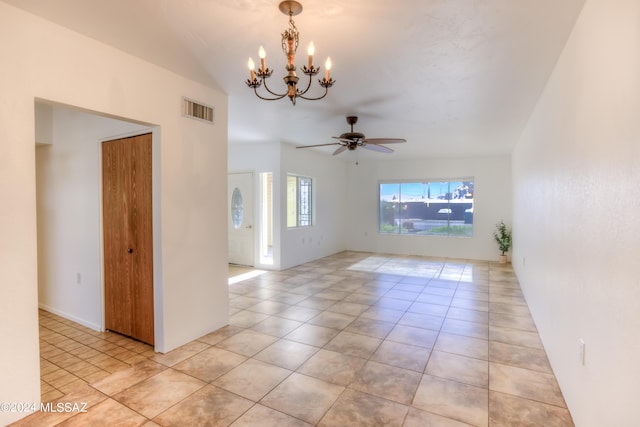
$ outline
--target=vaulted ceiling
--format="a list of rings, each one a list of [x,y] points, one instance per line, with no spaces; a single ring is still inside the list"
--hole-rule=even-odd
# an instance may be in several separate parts
[[[394,154],[367,152],[368,157],[398,159],[422,157],[479,156],[509,154],[541,93],[585,0],[401,0],[394,2],[375,0],[302,0],[303,12],[294,19],[301,36],[296,64],[300,67],[306,63],[306,45],[312,40],[316,48],[316,66],[324,67],[324,59],[329,55],[333,61],[332,76],[336,81],[325,99],[318,101],[299,100],[295,107],[285,98],[278,101],[260,101],[244,83],[249,76],[246,64],[250,55],[258,63],[258,46],[263,45],[267,52],[267,66],[276,70],[269,83],[276,88],[283,88],[285,58],[280,47],[280,34],[288,27],[288,18],[278,10],[279,0],[2,0],[13,5],[190,78],[218,88],[229,95],[229,144],[281,141],[298,145],[327,143],[349,129],[344,116],[355,115],[361,117],[354,129],[371,137],[406,138],[409,143],[393,145]],[[335,147],[320,148],[330,154]]]

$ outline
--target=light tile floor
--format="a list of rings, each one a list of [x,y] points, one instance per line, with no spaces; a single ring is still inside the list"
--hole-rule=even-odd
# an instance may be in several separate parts
[[[97,332],[71,321],[42,310],[39,310],[40,340],[41,396],[42,401],[47,402],[63,396],[78,386],[89,384],[102,379],[116,372],[130,367],[155,355],[153,347],[110,332],[103,333]]]
[[[230,286],[230,324],[162,356],[148,346],[115,334],[95,332],[54,315],[41,311],[42,401],[87,403],[88,413],[38,412],[18,422],[16,426],[140,426],[379,426],[573,426],[571,419],[511,266],[486,262],[345,252],[280,272],[269,272]]]

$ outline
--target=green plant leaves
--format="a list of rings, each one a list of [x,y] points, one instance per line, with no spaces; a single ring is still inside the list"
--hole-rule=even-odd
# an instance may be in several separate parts
[[[512,230],[507,227],[502,220],[496,225],[496,229],[493,234],[493,235],[499,247],[499,249],[503,255],[509,250],[512,244]]]

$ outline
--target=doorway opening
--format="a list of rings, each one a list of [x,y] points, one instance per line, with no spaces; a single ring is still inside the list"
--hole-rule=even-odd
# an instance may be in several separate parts
[[[154,136],[153,151],[158,150],[156,140],[158,128],[150,124],[108,117],[82,109],[41,99],[35,99],[35,137],[37,237],[38,269],[38,304],[43,314],[39,319],[48,318],[45,312],[82,326],[87,334],[100,334],[104,329],[103,271],[101,195],[101,163],[100,150],[101,142],[108,136],[115,138],[148,132],[152,132]],[[154,245],[160,245],[159,222],[155,220],[159,209],[159,185],[153,185]],[[158,158],[154,152],[153,182],[159,182],[159,165]],[[160,284],[161,274],[154,275],[156,286]],[[154,259],[160,253],[154,246]],[[153,347],[146,346],[144,351],[153,351]]]
[[[273,172],[260,173],[260,248],[260,263],[271,265],[273,264]]]

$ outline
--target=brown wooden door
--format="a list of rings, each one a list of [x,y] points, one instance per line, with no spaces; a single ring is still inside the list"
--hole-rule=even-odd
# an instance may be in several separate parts
[[[153,269],[152,232],[152,134],[146,134],[102,143],[103,212],[105,291],[105,328],[137,339],[150,344],[154,343]]]

